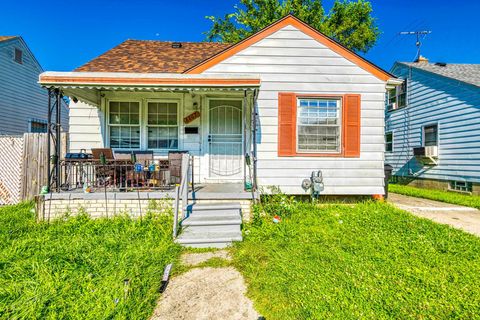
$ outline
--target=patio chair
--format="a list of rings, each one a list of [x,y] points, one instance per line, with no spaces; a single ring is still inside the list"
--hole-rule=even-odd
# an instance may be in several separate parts
[[[182,172],[182,155],[186,153],[188,153],[188,151],[169,151],[168,156],[169,163],[170,179],[170,183],[173,184],[180,184],[181,182],[182,176],[181,178]]]
[[[111,148],[92,148],[92,157],[95,174],[95,180],[94,185],[97,187],[103,187],[110,186],[115,183],[115,178],[116,174],[115,169],[111,164],[111,162],[114,158],[113,152]],[[102,154],[105,158],[106,163],[101,163]]]

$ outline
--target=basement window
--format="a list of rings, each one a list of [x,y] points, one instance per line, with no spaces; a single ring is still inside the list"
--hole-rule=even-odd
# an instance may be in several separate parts
[[[20,64],[24,63],[23,62],[23,51],[17,48],[15,48],[14,51],[14,61]]]
[[[449,185],[449,189],[453,191],[463,192],[470,193],[472,192],[472,184],[471,182],[463,181],[451,181]]]

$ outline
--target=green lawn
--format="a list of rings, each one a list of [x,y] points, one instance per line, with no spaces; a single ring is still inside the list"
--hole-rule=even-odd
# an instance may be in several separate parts
[[[413,187],[409,186],[394,184],[389,184],[389,192],[433,200],[454,204],[466,206],[475,208],[480,209],[480,196],[459,193],[439,190],[427,189]]]
[[[85,216],[71,218],[49,224],[35,222],[31,204],[23,204],[15,206],[0,208],[0,319],[146,319],[151,315],[156,301],[164,266],[168,263],[176,261],[180,252],[179,246],[173,244],[171,231],[172,221],[168,215],[152,214],[140,221],[125,217],[92,220]]]
[[[266,205],[267,217],[256,216],[253,223],[245,228],[245,240],[234,247],[234,264],[245,276],[248,286],[248,294],[252,299],[257,310],[268,319],[355,319],[366,318],[425,319],[456,318],[471,319],[480,317],[480,239],[461,231],[418,218],[384,203],[367,202],[355,205],[331,205],[317,206],[283,199],[277,203]],[[279,212],[283,217],[282,222],[274,225],[270,216]]]

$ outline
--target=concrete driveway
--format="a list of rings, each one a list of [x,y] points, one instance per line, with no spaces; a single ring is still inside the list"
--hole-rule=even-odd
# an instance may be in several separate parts
[[[465,231],[475,235],[480,236],[480,210],[473,208],[455,205],[436,201],[390,193],[389,194],[388,202],[401,209],[408,211],[417,216],[429,219],[438,223],[450,225],[451,226]]]

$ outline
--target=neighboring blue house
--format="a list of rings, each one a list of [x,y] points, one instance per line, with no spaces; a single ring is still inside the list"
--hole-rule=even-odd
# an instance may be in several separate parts
[[[393,173],[397,179],[416,186],[468,192],[480,194],[480,64],[462,64],[428,63],[427,59],[419,62],[411,63],[396,62],[391,70],[393,75],[406,80],[403,86],[389,91],[387,97],[386,125],[385,132],[386,147],[385,162],[395,167]]]
[[[0,36],[0,135],[18,135],[27,132],[46,132],[47,128],[48,95],[46,90],[37,83],[39,74],[44,71],[22,38],[18,36]],[[68,109],[65,103],[62,109],[62,127],[63,131],[68,131]]]

